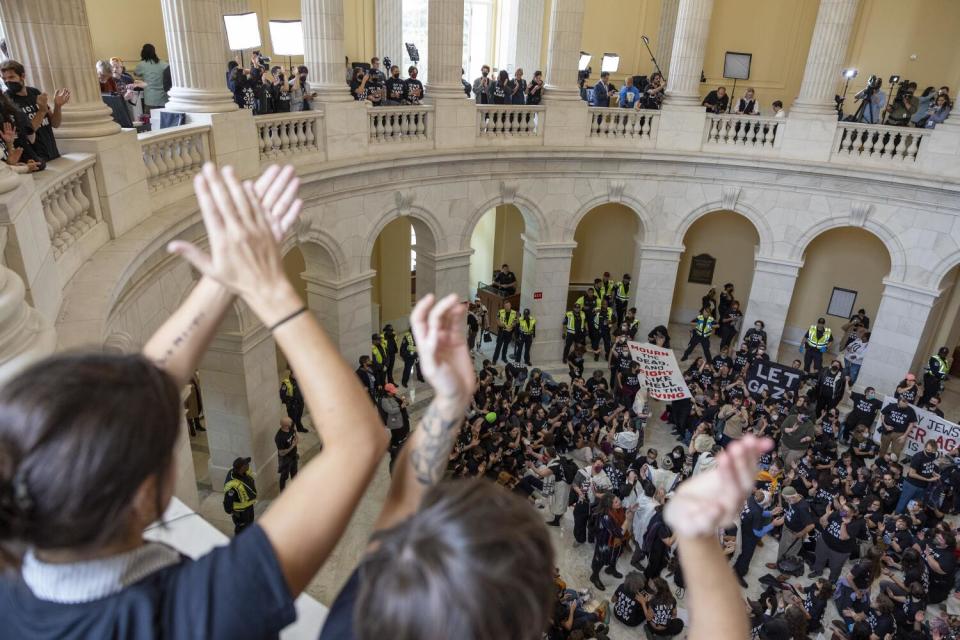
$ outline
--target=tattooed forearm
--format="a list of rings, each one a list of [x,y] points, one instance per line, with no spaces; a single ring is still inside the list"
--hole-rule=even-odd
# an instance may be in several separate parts
[[[187,343],[190,337],[202,323],[205,317],[205,313],[201,312],[196,315],[190,322],[174,339],[172,343],[164,352],[160,357],[154,358],[154,363],[160,368],[165,370],[171,358],[174,357],[184,344]]]
[[[452,447],[459,433],[459,427],[464,419],[464,408],[457,403],[449,404],[435,399],[428,408],[414,436],[413,449],[411,453],[411,463],[417,479],[420,484],[427,486],[435,484],[441,479],[446,469]]]

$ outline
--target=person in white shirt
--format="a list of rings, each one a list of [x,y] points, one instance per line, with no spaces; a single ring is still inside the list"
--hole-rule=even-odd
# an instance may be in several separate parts
[[[854,384],[858,377],[868,345],[870,337],[870,332],[865,332],[862,337],[855,337],[850,340],[843,354],[844,362],[844,373],[847,378],[849,386]]]
[[[737,113],[744,115],[760,115],[759,106],[755,97],[755,92],[753,88],[748,88],[743,96],[739,101],[737,107]]]
[[[777,100],[772,103],[772,105],[774,112],[774,118],[781,119],[786,117],[786,113],[783,108],[783,104],[781,100]]]

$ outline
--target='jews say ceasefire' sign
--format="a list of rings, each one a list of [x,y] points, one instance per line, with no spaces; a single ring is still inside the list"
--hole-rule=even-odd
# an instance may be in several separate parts
[[[782,399],[787,390],[795,392],[799,389],[800,382],[803,372],[797,369],[774,362],[759,360],[750,365],[746,381],[748,390],[754,399],[758,399],[765,389],[769,397],[775,399]]]

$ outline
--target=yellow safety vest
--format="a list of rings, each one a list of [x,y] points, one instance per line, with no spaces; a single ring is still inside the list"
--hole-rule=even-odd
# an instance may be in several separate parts
[[[513,328],[516,322],[517,314],[515,310],[511,309],[508,316],[505,309],[500,309],[498,312],[498,318],[501,323],[503,323],[505,330],[512,331]]]
[[[629,328],[632,332],[633,331],[637,330],[639,326],[639,321],[635,319],[629,324]]]
[[[629,284],[627,284],[622,281],[616,283],[616,294],[615,294],[617,302],[625,302],[628,300]]]
[[[598,309],[593,319],[593,323],[596,328],[599,328],[600,326],[601,315],[602,309]],[[607,310],[607,320],[608,326],[612,322],[613,316],[613,310],[608,307]]]
[[[831,334],[831,329],[825,326],[823,335],[818,339],[816,335],[817,326],[812,324],[808,332],[807,341],[807,345],[820,349],[825,347],[828,345]]]
[[[586,309],[588,306],[592,308],[597,306],[599,303],[599,298],[594,298],[588,302],[590,302],[590,306],[586,304],[586,296],[581,296],[575,301],[581,308],[581,310]]]
[[[518,320],[521,333],[526,334],[532,334],[535,328],[536,322],[536,318],[530,315],[529,322],[522,317]]]
[[[234,511],[241,511],[253,507],[257,502],[257,497],[251,497],[247,486],[239,479],[233,478],[224,485],[224,493],[228,492],[232,489],[236,489],[239,500],[234,502],[233,507]]]
[[[288,377],[282,380],[281,385],[285,388],[287,396],[292,397],[293,395],[293,386],[292,382]]]
[[[931,371],[933,374],[940,376],[946,376],[948,370],[946,362],[938,355],[932,355],[931,359],[935,360],[937,364],[937,370]]]
[[[572,311],[568,311],[566,314],[567,323],[566,328],[567,333],[573,334],[577,332],[574,313]],[[580,326],[581,331],[586,322],[586,318],[585,314],[582,310],[579,315],[580,315]]]
[[[371,345],[371,353],[373,357],[377,364],[383,364],[385,351],[381,351],[381,349],[385,349],[385,347],[378,348],[378,345]]]
[[[417,347],[411,332],[404,333],[404,338],[407,342],[407,351],[412,354],[417,354]]]
[[[704,316],[701,314],[697,316],[695,330],[697,334],[703,337],[707,337],[712,336],[715,319],[711,316]]]

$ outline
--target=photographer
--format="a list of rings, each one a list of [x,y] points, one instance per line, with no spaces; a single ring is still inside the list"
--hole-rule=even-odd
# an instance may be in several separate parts
[[[882,90],[882,79],[872,75],[869,80],[866,88],[854,96],[856,100],[863,100],[862,112],[858,120],[859,122],[871,124],[879,124],[886,101],[886,95]]]
[[[254,50],[251,55],[250,66],[250,70],[260,69],[261,73],[268,70],[271,59],[265,56],[262,56],[260,50]]]
[[[702,104],[708,113],[724,113],[728,110],[729,102],[729,96],[727,95],[725,87],[721,86],[714,90],[709,92],[707,96],[703,99]]]
[[[908,126],[911,118],[917,111],[919,107],[919,99],[914,96],[917,85],[913,82],[906,83],[900,83],[900,89],[892,102],[887,105],[885,110],[887,114],[885,124],[892,126]]]
[[[663,94],[666,84],[662,76],[659,72],[655,72],[650,78],[641,100],[640,108],[659,110],[663,99]]]

